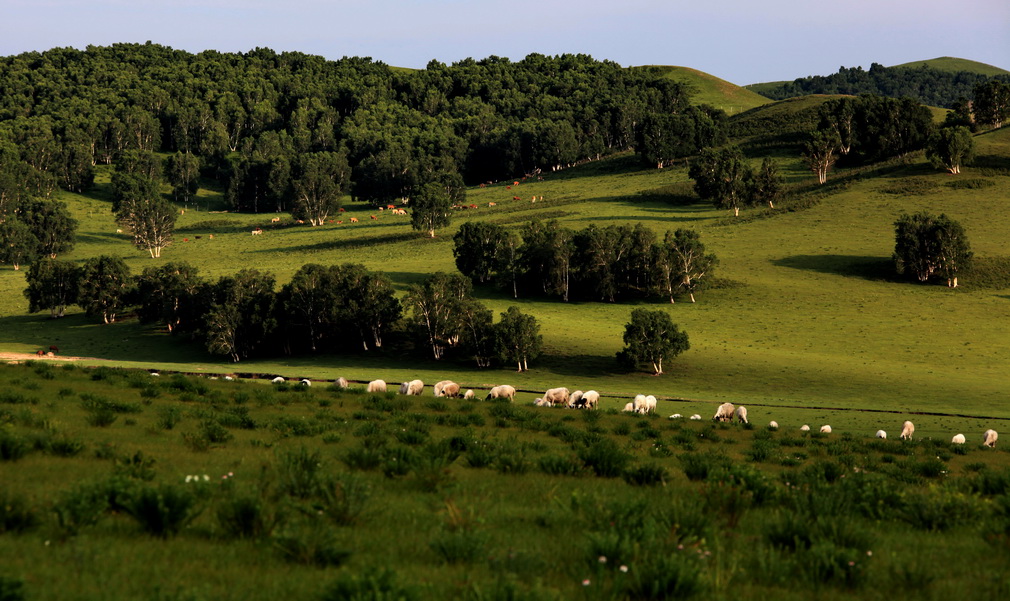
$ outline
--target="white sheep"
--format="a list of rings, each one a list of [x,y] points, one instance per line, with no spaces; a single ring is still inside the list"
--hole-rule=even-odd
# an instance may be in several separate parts
[[[745,424],[749,423],[747,417],[747,409],[743,406],[739,406],[736,411],[736,416],[739,421]]]
[[[726,402],[720,405],[712,419],[721,422],[731,421],[733,418],[735,410],[735,406],[731,403]]]
[[[307,387],[311,387],[311,382],[308,378],[304,378],[300,380],[300,384]]]
[[[911,421],[905,421],[902,426],[902,431],[900,437],[903,440],[910,440],[915,430],[914,425]]]
[[[564,387],[559,387],[547,390],[544,395],[543,398],[548,401],[553,405],[567,405],[569,396],[569,390]]]
[[[965,436],[960,433],[955,435],[952,439],[952,444],[965,444],[966,440]]]
[[[448,380],[444,380],[436,383],[433,387],[433,395],[437,397],[442,396],[442,389],[448,384],[452,382]]]
[[[348,388],[349,383],[346,379],[342,377],[338,377],[335,381],[334,384],[339,388],[344,389]]]
[[[658,402],[656,397],[653,395],[647,395],[645,399],[645,409],[644,413],[655,413],[657,409]]]
[[[989,429],[984,432],[983,437],[984,441],[984,445],[994,449],[998,438],[998,434],[994,429]]]
[[[887,439],[887,435],[886,431],[882,430],[878,430],[875,435],[877,439]]]
[[[646,396],[641,394],[637,394],[634,398],[632,403],[634,412],[642,412],[642,409],[644,409],[646,402]]]
[[[469,389],[464,393],[463,398],[466,400],[472,400],[475,396],[475,392],[471,389]]]
[[[370,381],[367,387],[367,393],[385,393],[387,389],[386,382],[380,379]]]
[[[832,431],[832,429],[830,425],[822,425],[820,429],[820,433],[826,434],[830,434]]]
[[[449,381],[442,387],[439,396],[454,398],[458,397],[460,392],[460,387],[457,383]]]
[[[594,390],[590,390],[585,392],[582,397],[582,403],[585,408],[592,409],[597,409],[600,396],[598,392]]]
[[[776,421],[772,420],[771,422],[770,420],[769,425],[768,424],[769,429],[776,430],[779,428],[779,424]]]
[[[424,382],[419,379],[415,379],[408,382],[408,386],[406,394],[413,396],[418,396],[422,395],[424,387]]]
[[[160,373],[156,372],[152,372],[151,371],[150,376],[155,377],[160,377]]]
[[[678,413],[679,414],[674,414],[670,416],[669,415],[669,419],[680,419],[683,417],[682,415]]]
[[[810,426],[806,424],[805,424],[800,427],[800,430],[804,432],[809,432],[810,430]]]
[[[408,394],[409,386],[409,382],[405,381],[403,382],[402,382],[398,391],[399,395],[406,395]]]
[[[275,384],[284,383],[285,381],[286,380],[282,377],[278,376],[272,379],[271,382]]]
[[[702,419],[701,415],[699,414],[694,414],[688,419],[698,421]]]
[[[509,385],[499,385],[494,387],[493,387],[485,398],[486,401],[501,398],[507,398],[512,402],[516,393],[516,389]]]
[[[575,408],[581,405],[581,400],[583,396],[584,392],[581,390],[576,390],[570,394],[567,404],[568,408]]]
[[[539,407],[546,406],[551,406],[551,403],[542,398],[537,398],[533,401],[534,405]]]
[[[625,406],[623,410],[625,412],[635,412],[634,402],[628,402]]]

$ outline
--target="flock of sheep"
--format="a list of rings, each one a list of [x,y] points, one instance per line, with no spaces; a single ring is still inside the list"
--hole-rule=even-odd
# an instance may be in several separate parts
[[[537,406],[564,407],[576,409],[597,409],[601,394],[594,390],[569,392],[569,388],[559,387],[547,390],[543,396],[535,399],[533,404]],[[723,403],[718,408],[712,419],[719,422],[731,422],[734,418],[744,424],[748,423],[748,412],[745,406],[736,407],[731,403]],[[433,396],[472,399],[477,396],[471,388],[460,394],[460,385],[450,380],[443,380],[433,386]],[[657,398],[653,395],[639,395],[625,405],[623,411],[646,414],[657,412]],[[511,385],[499,385],[490,389],[484,400],[506,399],[513,402],[517,390]],[[401,383],[398,392],[402,395],[420,396],[424,390],[424,382],[418,379]],[[987,429],[983,434],[983,444],[991,448],[995,447],[999,435],[994,429]],[[369,382],[366,389],[370,393],[386,393],[387,383],[381,379]],[[900,436],[901,440],[910,440],[916,430],[912,421],[904,421]],[[952,444],[965,444],[967,438],[961,432],[952,438]],[[348,388],[349,382],[341,377],[334,382],[339,388]],[[822,425],[818,431],[829,435],[832,431],[831,425]],[[880,439],[887,439],[887,432],[879,429],[874,436]],[[770,421],[769,428],[778,430],[779,426],[776,421]],[[302,379],[299,384],[311,387],[311,380]],[[810,425],[804,424],[799,429],[804,432],[810,432]],[[278,383],[286,382],[283,377],[276,377],[271,382]],[[682,414],[672,414],[669,419],[682,419]],[[697,420],[703,419],[698,413],[688,419]]]

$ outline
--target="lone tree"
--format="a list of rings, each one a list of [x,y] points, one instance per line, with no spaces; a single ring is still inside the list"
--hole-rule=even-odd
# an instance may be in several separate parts
[[[350,170],[346,153],[320,152],[307,154],[301,161],[299,167],[300,175],[293,180],[295,195],[293,206],[293,218],[307,220],[313,226],[322,225],[330,215],[340,210],[340,200],[350,187]]]
[[[974,159],[975,146],[973,137],[968,127],[962,126],[941,128],[932,135],[926,150],[927,157],[935,168],[944,168],[952,174],[959,174],[961,166],[970,164]]]
[[[177,217],[177,213],[173,205],[162,197],[158,196],[148,199],[124,200],[120,206],[116,219],[131,232],[135,247],[149,252],[151,258],[160,258],[162,250],[172,243],[174,229]]]
[[[783,178],[779,175],[777,162],[769,158],[765,158],[760,168],[749,181],[748,192],[749,203],[753,205],[768,204],[769,208],[774,209],[774,202],[782,196],[783,188]]]
[[[967,237],[961,225],[944,214],[934,216],[924,212],[911,215],[904,215],[895,222],[896,244],[893,256],[897,272],[902,275],[907,272],[921,282],[926,282],[935,272],[947,279],[947,285],[952,288],[958,285],[957,272],[971,262],[972,254]]]
[[[672,358],[689,349],[688,333],[680,331],[672,321],[668,313],[660,310],[654,311],[643,309],[635,309],[631,314],[631,321],[625,327],[624,340],[625,348],[617,354],[618,361],[630,369],[641,363],[651,363],[655,376],[663,373],[663,359]]]
[[[808,168],[817,175],[820,184],[824,184],[827,179],[827,173],[837,161],[840,144],[837,134],[833,131],[818,131],[811,132],[809,141],[804,144],[803,156]]]
[[[729,147],[718,150],[707,149],[701,153],[698,159],[692,163],[688,175],[695,180],[695,190],[702,199],[711,200],[717,208],[733,210],[735,216],[739,216],[739,210],[746,203],[748,183],[753,176],[750,168],[747,164],[740,149],[736,147]]]
[[[410,199],[411,213],[411,223],[414,230],[427,232],[430,238],[434,238],[436,229],[448,226],[451,221],[451,213],[453,202],[451,197],[445,186],[434,182],[423,185]]]
[[[501,321],[495,326],[496,342],[500,357],[503,361],[517,364],[519,372],[528,371],[528,359],[534,359],[541,354],[543,341],[539,333],[540,327],[534,316],[522,314],[516,306],[511,306],[501,314]]]

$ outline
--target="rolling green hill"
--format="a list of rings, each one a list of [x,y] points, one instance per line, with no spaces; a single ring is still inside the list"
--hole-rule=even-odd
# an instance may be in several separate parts
[[[723,110],[729,114],[733,115],[770,102],[768,99],[759,94],[706,73],[691,68],[676,66],[650,66],[664,73],[670,79],[690,85],[695,92],[691,102],[695,104],[707,104]]]
[[[999,75],[1009,75],[1010,71],[992,65],[970,60],[952,57],[941,57],[933,59],[916,61],[893,66],[898,67],[918,68],[924,66],[942,71],[955,73],[958,72],[966,72],[975,73],[988,76]]]

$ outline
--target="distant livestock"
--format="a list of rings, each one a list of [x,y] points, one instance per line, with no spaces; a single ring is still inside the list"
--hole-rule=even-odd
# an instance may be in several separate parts
[[[549,402],[553,405],[567,405],[569,397],[569,390],[564,387],[548,389],[543,396],[544,400]]]
[[[654,412],[657,404],[656,399],[653,395],[644,395],[638,394],[634,399],[633,403],[635,412],[644,414],[647,413]]]
[[[339,377],[335,380],[334,385],[341,389],[345,389],[348,388],[348,382],[344,377]]]
[[[590,390],[585,392],[582,397],[583,407],[590,409],[597,409],[600,396],[598,392],[594,390]]]
[[[498,385],[491,389],[485,398],[485,400],[492,400],[502,398],[507,398],[512,402],[516,393],[515,388],[509,385]]]
[[[830,425],[824,425],[820,427],[820,432],[825,434],[829,434],[833,431]]]
[[[367,393],[385,393],[387,390],[386,382],[380,379],[370,381],[367,387]]]
[[[568,408],[575,408],[576,406],[581,404],[582,397],[584,393],[582,390],[576,390],[570,394],[567,404]]]
[[[902,431],[899,437],[903,440],[910,440],[912,437],[915,429],[914,424],[910,421],[905,421],[902,426]]]
[[[300,384],[307,387],[311,387],[311,382],[308,378],[304,378],[300,380]]]
[[[475,394],[473,390],[469,389],[464,393],[463,398],[466,400],[471,400],[475,398]]]
[[[693,414],[689,419],[691,420],[698,421],[702,420],[702,416],[699,414]]]
[[[776,421],[772,420],[771,422],[770,420],[769,425],[768,424],[769,429],[776,430],[779,428],[779,424]]]
[[[460,387],[457,383],[447,380],[436,383],[433,389],[434,396],[439,397],[449,397],[454,398],[459,395]]]
[[[635,411],[634,404],[633,402],[628,402],[625,406],[623,410],[625,412],[633,412]]]
[[[261,235],[263,232],[263,230],[259,228],[258,228],[251,230],[251,235]]]
[[[983,437],[983,444],[988,447],[993,448],[995,447],[998,438],[998,434],[994,429],[989,429],[984,432]]]
[[[806,424],[805,424],[800,427],[800,430],[804,432],[809,432],[810,430],[810,426]]]
[[[681,414],[677,413],[670,416],[669,415],[669,419],[681,419],[683,416]]]
[[[402,383],[399,390],[399,394],[404,395],[418,396],[422,394],[424,385],[422,380],[415,379],[411,381],[406,381]]]
[[[963,434],[959,433],[960,434],[957,434],[953,437],[951,442],[954,444],[965,444],[966,440],[965,436]]]
[[[733,419],[735,411],[735,406],[731,403],[723,403],[718,408],[712,419],[715,421],[723,422],[727,422]]]
[[[878,430],[875,435],[877,439],[887,439],[887,435],[886,431],[882,430]]]
[[[749,423],[748,422],[747,415],[747,409],[743,406],[739,406],[736,411],[736,416],[739,421],[745,424]]]

